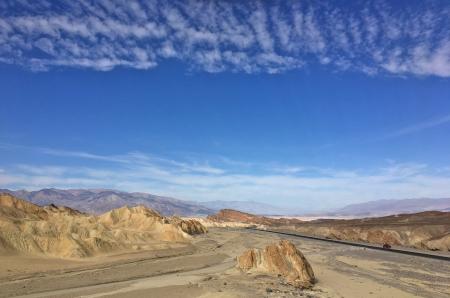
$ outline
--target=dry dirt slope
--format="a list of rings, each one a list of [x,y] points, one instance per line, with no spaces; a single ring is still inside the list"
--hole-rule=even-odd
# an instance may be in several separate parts
[[[52,205],[41,207],[7,194],[0,194],[0,253],[14,253],[41,254],[53,256],[75,258],[92,256],[119,250],[139,250],[148,248],[153,242],[187,242],[190,238],[189,233],[199,233],[206,232],[206,229],[196,222],[167,218],[162,216],[154,210],[141,206],[131,207],[123,207],[109,211],[99,216],[95,216],[79,212],[70,208]]]

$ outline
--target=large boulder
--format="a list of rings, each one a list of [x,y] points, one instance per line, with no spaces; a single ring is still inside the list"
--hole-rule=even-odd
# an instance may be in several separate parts
[[[282,240],[280,242],[268,245],[265,249],[252,249],[245,251],[242,255],[237,258],[237,267],[246,272],[262,272],[280,275],[284,277],[288,283],[296,287],[307,288],[311,287],[315,281],[314,273],[311,266],[302,253],[290,241]]]

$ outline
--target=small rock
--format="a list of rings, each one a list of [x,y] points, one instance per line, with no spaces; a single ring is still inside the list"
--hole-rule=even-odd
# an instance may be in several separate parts
[[[266,292],[269,293],[273,292],[273,289],[269,288],[266,288]]]

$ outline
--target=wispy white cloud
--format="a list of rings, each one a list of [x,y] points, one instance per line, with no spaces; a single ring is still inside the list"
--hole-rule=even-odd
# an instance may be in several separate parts
[[[282,165],[269,162],[259,164],[242,162],[220,157],[210,161],[195,161],[177,160],[136,152],[110,156],[83,152],[74,152],[58,150],[43,150],[38,148],[36,152],[43,154],[56,154],[70,160],[70,165],[62,165],[14,164],[2,167],[0,174],[0,187],[36,189],[47,187],[74,188],[111,188],[129,191],[146,191],[152,193],[199,201],[210,200],[254,200],[264,202],[276,202],[280,205],[294,206],[308,210],[337,207],[345,204],[385,198],[441,197],[450,195],[450,174],[448,166],[436,169],[420,163],[399,163],[391,161],[372,169],[338,169],[296,165]],[[92,157],[101,163],[91,164]]]
[[[136,151],[121,155],[101,155],[89,153],[88,152],[76,151],[58,150],[47,148],[32,148],[32,149],[49,155],[87,159],[125,164],[127,165],[148,167],[158,165],[165,167],[169,167],[174,170],[181,172],[192,172],[210,174],[220,174],[225,173],[223,169],[218,168],[211,166],[206,162],[200,163],[196,162],[192,163],[181,162],[173,160],[145,154]]]
[[[389,133],[380,138],[384,140],[401,136],[415,133],[428,129],[446,124],[450,122],[450,114],[442,117],[435,118],[430,120],[418,123],[408,126],[399,129]]]
[[[165,1],[161,0],[139,1],[67,1],[53,2],[24,0],[20,1],[2,1],[0,12],[0,62],[18,64],[36,71],[42,71],[57,67],[69,67],[88,68],[105,71],[121,66],[139,69],[153,68],[166,59],[174,58],[185,62],[189,68],[211,72],[227,71],[253,73],[258,72],[277,73],[310,65],[318,64],[328,68],[363,72],[373,76],[379,73],[450,77],[449,5],[429,5],[417,2],[401,9],[386,2],[372,1],[346,6],[335,6],[333,2],[303,1],[268,2],[264,1]]]

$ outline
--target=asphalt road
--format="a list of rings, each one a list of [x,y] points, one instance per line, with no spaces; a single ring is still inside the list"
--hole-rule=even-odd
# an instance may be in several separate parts
[[[381,245],[366,243],[348,241],[333,239],[319,237],[301,234],[294,231],[280,230],[272,230],[266,229],[266,230],[254,228],[247,228],[247,230],[251,230],[261,232],[270,233],[288,236],[304,238],[314,240],[323,241],[358,247],[362,247],[370,249],[379,250],[402,254],[415,256],[420,257],[442,260],[450,262],[450,255],[448,254],[446,255],[441,253],[433,252],[428,252],[407,248],[398,247],[394,247],[389,249],[384,249]]]

